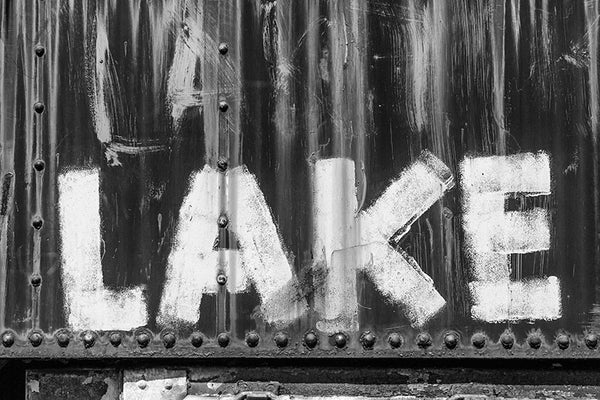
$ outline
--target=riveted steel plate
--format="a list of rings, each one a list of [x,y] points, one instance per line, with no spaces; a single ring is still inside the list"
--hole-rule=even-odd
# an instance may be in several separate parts
[[[599,357],[600,175],[599,154],[600,114],[598,1],[432,0],[198,0],[78,0],[0,1],[0,357],[21,358],[246,358],[384,358],[595,358]]]

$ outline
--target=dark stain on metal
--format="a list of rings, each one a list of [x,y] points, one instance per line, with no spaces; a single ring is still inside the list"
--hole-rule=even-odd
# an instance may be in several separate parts
[[[11,191],[11,186],[14,175],[12,172],[7,172],[4,176],[2,187],[2,198],[0,208],[0,215],[6,215],[7,212],[9,199]]]

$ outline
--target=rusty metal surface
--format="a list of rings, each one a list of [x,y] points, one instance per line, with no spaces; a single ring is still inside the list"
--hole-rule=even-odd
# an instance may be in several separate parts
[[[7,358],[358,358],[599,358],[600,174],[598,137],[600,116],[598,0],[559,1],[323,0],[292,1],[226,0],[81,0],[0,0],[0,357]],[[396,188],[383,213],[374,211],[388,188]],[[505,216],[515,224],[494,225]],[[487,213],[487,207],[499,206],[499,214]]]
[[[36,369],[29,372],[27,389],[28,399],[43,398],[49,400],[80,398],[97,398],[82,393],[97,393],[90,389],[92,381],[89,377],[118,377],[116,388],[123,388],[116,391],[109,390],[105,393],[108,399],[117,398],[119,394],[126,400],[131,394],[127,392],[128,374],[133,380],[143,377],[146,391],[159,386],[163,389],[162,394],[146,394],[144,399],[171,399],[173,394],[163,390],[165,383],[168,379],[181,375],[176,371],[184,371],[184,388],[177,398],[192,399],[275,399],[279,400],[300,399],[314,399],[333,400],[337,399],[368,400],[411,398],[553,398],[557,399],[596,398],[600,395],[598,386],[588,384],[594,379],[594,372],[582,370],[563,370],[555,366],[555,371],[539,368],[535,376],[525,369],[502,370],[468,369],[405,368],[387,369],[336,368],[332,367],[324,371],[322,367],[306,366],[301,368],[289,366],[281,370],[266,367],[252,368],[231,366],[225,367],[214,367],[184,366],[180,364],[171,368],[159,368],[137,369],[132,375],[125,369],[109,368],[86,371]],[[255,380],[241,380],[240,377],[251,377]],[[269,376],[279,381],[268,381]],[[493,376],[487,383],[481,381]],[[136,383],[137,392],[142,391]],[[47,397],[36,397],[43,393]],[[363,377],[360,372],[367,372]]]
[[[89,371],[75,371],[51,372],[29,371],[26,378],[26,384],[27,400],[53,400],[76,399],[103,400],[116,400],[120,399],[122,384],[121,374],[115,370],[91,370]]]

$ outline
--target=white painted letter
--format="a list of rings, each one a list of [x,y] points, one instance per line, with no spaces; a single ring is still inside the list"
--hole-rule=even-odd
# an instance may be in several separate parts
[[[59,190],[59,206],[62,247],[61,251],[62,261],[62,272],[67,320],[69,325],[75,330],[90,329],[100,330],[117,329],[129,330],[147,324],[147,310],[142,288],[136,287],[116,292],[106,289],[103,284],[101,258],[101,241],[99,203],[99,170],[75,170],[60,175],[58,180]]]
[[[389,243],[393,235],[396,240],[406,234],[413,223],[454,185],[451,172],[443,163],[429,152],[424,151],[416,162],[406,169],[400,175],[371,207],[355,216],[357,205],[355,189],[354,164],[351,160],[343,159],[318,160],[314,170],[315,201],[314,210],[315,230],[314,249],[315,263],[325,268],[327,277],[325,284],[317,294],[315,300],[315,307],[322,319],[316,324],[319,330],[330,333],[338,331],[357,331],[356,270],[363,270],[369,275],[380,292],[391,302],[403,306],[407,317],[413,326],[420,327],[443,308],[445,301],[433,286],[433,282],[420,268],[414,259],[403,252],[396,251]]]
[[[550,249],[550,225],[548,211],[542,208],[521,212],[511,211],[506,213],[504,208],[506,193],[521,193],[527,196],[549,195],[551,191],[549,156],[544,153],[523,153],[509,156],[466,158],[461,165],[462,186],[464,199],[464,210],[463,221],[465,233],[466,254],[472,266],[474,281],[469,284],[473,303],[471,311],[473,318],[490,322],[543,319],[548,320],[561,318],[561,304],[559,280],[553,276],[518,282],[510,281],[510,253],[528,253]]]
[[[290,265],[282,247],[280,239],[269,209],[254,176],[244,166],[229,170],[225,176],[206,165],[203,170],[193,177],[190,190],[183,202],[173,248],[168,260],[166,279],[159,312],[158,320],[162,325],[180,322],[194,323],[198,321],[201,298],[204,293],[217,293],[216,277],[218,269],[219,251],[225,251],[222,268],[227,272],[229,289],[235,293],[245,291],[248,281],[252,282],[261,298],[261,309],[266,322],[281,324],[288,323],[304,313],[307,306],[304,299],[299,296]],[[219,216],[219,188],[221,184],[225,186],[229,221],[228,229],[235,234],[240,246],[239,256],[237,250],[212,250],[218,232],[216,222]]]

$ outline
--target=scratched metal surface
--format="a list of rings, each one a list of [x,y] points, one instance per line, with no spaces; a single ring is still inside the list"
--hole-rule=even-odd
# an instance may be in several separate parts
[[[134,356],[316,356],[557,357],[597,357],[599,234],[598,140],[600,107],[598,80],[598,0],[557,1],[311,0],[300,1],[186,0],[42,0],[22,1],[0,0],[0,164],[2,184],[0,215],[0,329],[4,333],[0,356],[105,357]],[[294,299],[307,304],[307,311],[283,324],[264,319],[262,295],[254,284],[244,293],[228,294],[233,279],[202,297],[198,319],[192,323],[166,323],[159,317],[186,194],[198,170],[224,168],[230,171],[243,165],[254,175],[274,223],[293,275],[290,295],[274,301]],[[401,301],[394,304],[377,287],[377,279],[352,267],[356,260],[344,260],[333,279],[327,280],[327,268],[317,262],[314,171],[320,160],[344,159],[353,161],[357,213],[375,203],[404,170],[419,161],[425,149],[448,167],[456,184],[418,218],[394,246],[412,256],[446,304],[422,325],[411,325]],[[512,281],[555,276],[560,282],[560,317],[488,322],[473,318],[470,282],[474,279],[465,241],[461,163],[465,158],[541,153],[548,155],[552,194],[534,197],[506,196],[507,211],[547,210],[551,220],[549,249],[510,255]],[[138,287],[147,308],[145,330],[114,329],[106,320],[128,323],[132,309],[101,308],[91,294],[83,309],[97,322],[85,330],[69,321],[69,281],[77,297],[90,294],[70,280],[86,282],[87,257],[65,259],[68,243],[60,217],[76,208],[75,219],[98,206],[100,238],[80,238],[76,228],[71,234],[97,250],[104,290],[118,292]],[[81,201],[61,208],[60,179],[72,171],[96,172],[98,204]],[[325,313],[356,302],[357,318],[337,335],[317,328]],[[341,187],[329,188],[329,229],[344,242],[352,241],[336,230],[347,199]],[[244,252],[236,232],[218,228],[214,220],[215,253]],[[356,273],[356,283],[335,304],[327,301],[329,285]],[[174,307],[196,309],[185,302],[188,288],[175,293]],[[198,272],[199,278],[217,281],[217,266]],[[506,351],[500,335],[510,332],[517,341]],[[306,332],[314,332],[318,343],[313,351],[304,341]],[[249,347],[246,340],[251,332],[258,334],[259,346]],[[364,340],[366,331],[374,334],[374,351]],[[221,204],[221,211],[233,215],[242,211]],[[391,334],[402,345],[396,350],[387,342]],[[457,349],[446,335],[451,330],[457,335]],[[73,275],[65,275],[66,262],[73,264]],[[213,196],[228,195],[222,184]],[[201,335],[201,346],[191,343]]]

